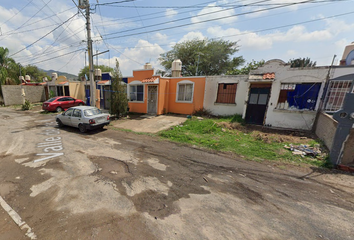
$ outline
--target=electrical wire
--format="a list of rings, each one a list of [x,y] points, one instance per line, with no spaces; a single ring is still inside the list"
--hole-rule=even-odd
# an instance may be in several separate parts
[[[151,27],[158,26],[162,25],[176,22],[186,20],[188,20],[194,17],[194,16],[190,17],[187,17],[173,20],[162,23],[155,24],[142,27],[126,30],[113,33],[107,34],[105,36],[113,35],[119,33],[127,32],[137,30]],[[234,7],[230,7],[232,8],[228,8],[212,12],[202,14],[198,15],[198,17],[205,16],[205,15],[209,15],[221,12],[228,11],[234,9]],[[262,0],[257,2],[267,2],[271,0]],[[245,4],[247,5],[242,5],[242,7],[245,7],[250,5]],[[313,1],[315,0],[311,0]],[[237,6],[236,8],[238,8]]]
[[[224,19],[248,14],[261,12],[271,10],[287,7],[295,5],[307,3],[316,0],[308,0],[300,2],[287,4],[285,5],[268,8],[255,10],[255,11],[246,12],[232,15],[228,16],[215,18],[197,22],[193,23],[184,24],[175,26],[172,28],[177,28],[189,26],[197,24]],[[106,38],[106,40],[111,39],[121,38],[130,36],[139,35],[143,34],[148,33],[171,29],[171,27],[165,27],[167,28],[162,28],[154,30],[147,31],[136,33],[128,34],[115,37],[112,37]],[[113,33],[116,34],[118,33]]]
[[[29,2],[22,8],[16,13],[11,17],[1,24],[0,26],[2,26],[8,22],[16,16],[30,4],[34,1],[32,0]]]
[[[79,13],[74,14],[72,17],[71,17],[55,28],[51,31],[46,34],[34,42],[30,44],[24,48],[16,52],[9,57],[11,57],[21,52],[29,47],[33,45],[47,36],[51,33],[55,31],[57,29],[63,25],[67,22],[69,21],[77,15]]]
[[[83,51],[87,49],[82,48],[84,49],[79,49],[75,51],[70,52],[65,54],[63,54],[47,59],[40,61],[39,61],[32,63],[33,65],[36,64],[51,60],[56,59],[60,57],[61,57],[74,53],[79,51]]]

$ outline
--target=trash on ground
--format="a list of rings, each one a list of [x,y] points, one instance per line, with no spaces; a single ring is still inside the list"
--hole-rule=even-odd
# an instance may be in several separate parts
[[[283,147],[291,151],[294,155],[311,156],[316,157],[316,156],[321,154],[322,153],[319,147],[320,146],[316,144],[314,147],[310,147],[307,145],[302,144],[298,145],[294,145],[290,144],[289,146],[287,145],[286,145]]]

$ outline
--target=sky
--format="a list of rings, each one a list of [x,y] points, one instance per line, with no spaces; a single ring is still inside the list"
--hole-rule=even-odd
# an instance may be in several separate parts
[[[145,63],[150,62],[155,69],[163,69],[158,60],[161,54],[171,50],[176,43],[194,39],[211,39],[237,42],[239,51],[235,52],[234,57],[243,56],[246,62],[277,59],[287,62],[291,59],[308,57],[319,66],[329,66],[336,54],[334,65],[338,64],[342,56],[345,46],[354,41],[354,0],[341,0],[337,1],[325,0],[222,0],[218,1],[196,0],[191,1],[183,0],[176,1],[148,0],[90,0],[91,31],[94,53],[103,53],[94,58],[94,64],[101,64],[114,67],[116,58],[119,62],[123,76],[132,76],[132,70],[141,69]],[[87,41],[85,10],[78,11],[77,0],[0,0],[0,47],[9,48],[9,56],[22,65],[35,65],[42,69],[66,72],[77,75],[88,62],[86,55]]]

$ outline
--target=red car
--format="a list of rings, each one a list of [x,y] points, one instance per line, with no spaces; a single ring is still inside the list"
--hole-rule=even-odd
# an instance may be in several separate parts
[[[60,112],[71,107],[84,105],[84,103],[82,100],[73,98],[74,97],[66,96],[62,96],[58,97],[55,97],[50,99],[43,103],[42,108],[43,110],[48,111],[53,111]]]

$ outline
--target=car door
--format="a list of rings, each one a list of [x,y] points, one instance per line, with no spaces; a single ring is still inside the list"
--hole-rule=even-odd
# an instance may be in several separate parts
[[[71,119],[71,126],[76,127],[78,127],[79,124],[82,123],[82,113],[81,109],[74,109]]]
[[[66,100],[66,104],[67,108],[69,108],[78,105],[76,104],[75,103],[75,99],[71,97],[67,97]]]
[[[64,125],[71,126],[71,116],[72,118],[73,109],[68,109],[68,110],[64,112],[60,118],[60,119]]]

